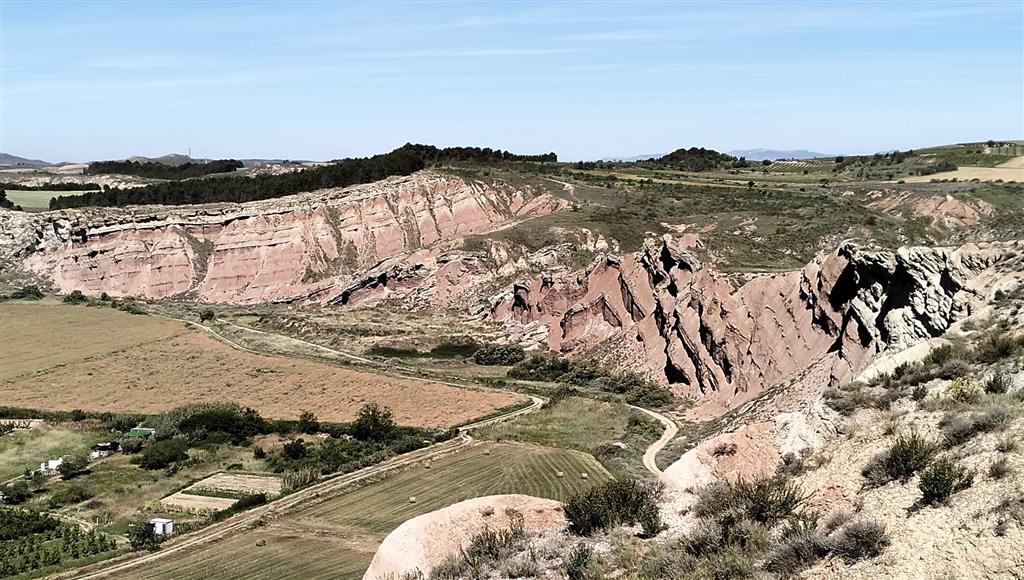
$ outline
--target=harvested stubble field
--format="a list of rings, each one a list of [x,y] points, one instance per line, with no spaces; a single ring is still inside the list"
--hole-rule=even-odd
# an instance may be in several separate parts
[[[171,509],[178,509],[188,511],[219,511],[232,506],[238,499],[248,494],[263,493],[272,498],[281,494],[282,480],[279,476],[221,472],[214,474],[196,483],[161,500],[161,504]]]
[[[236,350],[196,330],[187,330],[179,323],[153,317],[131,315],[116,310],[47,303],[10,303],[0,306],[3,334],[0,352],[0,405],[46,409],[156,413],[187,403],[202,401],[231,401],[252,407],[269,418],[296,418],[302,409],[313,410],[322,421],[346,421],[352,419],[363,404],[374,401],[392,408],[397,422],[404,425],[442,427],[459,424],[523,400],[520,395],[483,389],[467,389],[423,381],[384,376],[350,368],[294,358],[263,356]]]
[[[495,494],[520,493],[561,500],[590,485],[607,480],[610,476],[592,456],[578,452],[533,446],[484,443],[434,462],[429,469],[416,467],[367,486],[308,507],[189,554],[184,557],[172,557],[128,574],[132,578],[161,578],[171,576],[182,579],[217,577],[221,579],[301,579],[319,577],[359,579],[369,564],[378,545],[389,532],[408,519],[469,498]],[[587,481],[580,478],[581,471],[589,474]],[[564,472],[565,478],[557,478],[557,471]],[[417,500],[415,505],[408,500],[413,495]]]

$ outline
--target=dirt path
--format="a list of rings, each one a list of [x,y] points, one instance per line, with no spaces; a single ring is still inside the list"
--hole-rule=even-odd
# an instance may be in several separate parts
[[[651,410],[631,405],[630,407],[644,413],[660,422],[665,426],[665,430],[660,438],[649,446],[645,452],[643,458],[643,464],[651,473],[660,478],[662,474],[662,470],[657,466],[656,459],[658,453],[675,437],[678,432],[678,426],[669,418],[661,414]]]

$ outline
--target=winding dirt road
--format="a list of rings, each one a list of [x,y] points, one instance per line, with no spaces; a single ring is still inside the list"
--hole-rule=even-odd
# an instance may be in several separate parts
[[[665,429],[661,437],[655,442],[650,445],[645,452],[643,458],[643,464],[648,471],[660,478],[663,472],[657,465],[656,460],[657,454],[675,437],[678,432],[678,427],[674,421],[667,417],[654,411],[640,407],[630,405],[630,407],[644,413],[660,422],[664,425]]]

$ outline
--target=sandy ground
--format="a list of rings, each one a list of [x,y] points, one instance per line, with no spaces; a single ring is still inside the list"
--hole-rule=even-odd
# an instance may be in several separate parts
[[[299,359],[263,356],[238,351],[198,332],[189,332],[50,368],[45,368],[0,382],[0,405],[66,410],[160,412],[187,403],[205,401],[233,401],[257,409],[263,416],[274,418],[295,418],[305,409],[313,410],[322,421],[350,421],[364,403],[375,402],[391,408],[398,424],[437,427],[456,425],[521,400],[519,394],[463,388],[381,375]],[[51,337],[51,348],[63,350],[61,335]]]
[[[473,537],[488,527],[493,530],[508,529],[510,519],[505,510],[512,509],[523,515],[526,532],[563,528],[566,523],[560,502],[523,495],[496,495],[467,500],[408,520],[388,535],[380,546],[363,578],[369,580],[386,577],[390,574],[397,578],[404,573],[418,569],[426,575],[449,555],[457,553]]]
[[[904,179],[909,183],[925,183],[939,179],[951,179],[955,178],[960,181],[975,179],[986,181],[992,181],[998,179],[1005,181],[1024,181],[1024,156],[1019,156],[995,167],[978,167],[964,166],[952,171],[923,176],[912,176]]]

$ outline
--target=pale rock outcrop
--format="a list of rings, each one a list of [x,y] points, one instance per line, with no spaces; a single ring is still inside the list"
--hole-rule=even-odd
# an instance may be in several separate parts
[[[566,521],[559,501],[523,495],[495,495],[470,499],[408,520],[390,533],[381,544],[363,578],[369,580],[391,577],[398,578],[407,573],[418,571],[429,577],[431,571],[447,557],[458,554],[473,538],[485,529],[498,530],[508,529],[513,517],[520,517],[524,531],[531,533],[564,528]]]

